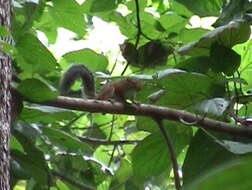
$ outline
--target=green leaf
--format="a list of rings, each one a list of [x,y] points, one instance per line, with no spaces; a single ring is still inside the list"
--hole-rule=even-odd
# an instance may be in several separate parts
[[[137,29],[132,21],[131,17],[127,16],[126,17],[124,16],[120,13],[116,11],[112,11],[108,12],[105,12],[97,14],[104,20],[108,22],[115,22],[118,26],[122,34],[129,38],[127,39],[131,39],[135,38],[135,37],[137,33]]]
[[[189,58],[183,61],[176,65],[176,69],[177,68],[188,71],[189,72],[193,72],[202,73],[204,74],[208,72],[210,67],[210,60],[208,56],[195,56],[190,58]]]
[[[66,186],[68,185],[66,184],[62,181],[61,180],[57,180],[56,183],[57,188],[55,187],[56,188],[51,190],[59,190],[57,189],[64,190],[70,190],[70,187]]]
[[[159,129],[155,121],[152,119],[151,118],[138,116],[136,119],[137,123],[136,124],[138,129],[141,130],[147,131],[150,132],[155,132],[159,131]]]
[[[146,178],[146,180],[151,177],[160,175],[162,173],[167,170],[170,170],[171,166],[170,157],[169,153],[167,152],[167,148],[164,140],[161,133],[160,135],[159,131],[158,133],[152,134],[147,137],[135,147],[132,153],[132,163],[134,175],[139,178]]]
[[[13,155],[14,153],[14,158],[16,165],[20,167],[22,171],[23,169],[26,170],[28,169],[28,173],[33,175],[31,175],[31,177],[35,177],[38,182],[44,184],[42,183],[47,183],[49,170],[46,162],[45,159],[43,152],[34,144],[35,140],[36,139],[31,136],[27,136],[20,131],[14,130],[14,135],[20,143],[25,151],[25,155],[22,153],[16,150],[12,150]],[[29,165],[27,169],[27,163],[28,163],[31,162],[31,166],[30,167]],[[34,169],[34,172],[29,170]],[[36,172],[36,174],[33,173]]]
[[[22,146],[14,136],[11,136],[11,138],[10,145],[11,149],[16,150],[22,152],[24,152],[24,150]]]
[[[46,162],[43,152],[34,144],[36,139],[31,136],[26,136],[26,134],[21,131],[15,130],[14,133],[14,135],[22,145],[26,154],[32,158],[30,159],[34,162],[32,163],[39,165],[40,168],[48,172],[49,169]]]
[[[247,7],[248,3],[248,1],[246,0],[232,0],[224,2],[224,6],[223,6],[221,14],[218,19],[213,25],[214,27],[224,25],[234,20],[242,19],[246,12]]]
[[[233,154],[225,149],[224,147],[216,143],[213,139],[208,136],[201,130],[199,130],[195,135],[192,140],[189,147],[182,169],[183,175],[183,181],[185,186],[186,186],[201,176],[205,173],[207,173],[213,168],[224,163],[226,163],[231,160],[238,157],[237,155]]]
[[[188,190],[192,190],[213,189],[219,189],[223,187],[225,187],[225,189],[232,190],[247,190],[252,188],[252,183],[250,175],[251,173],[252,168],[252,164],[251,157],[246,157],[242,159],[236,159],[236,160],[225,163],[217,167],[215,167],[202,175],[197,179],[193,181],[191,181],[190,185],[186,186],[185,189]]]
[[[176,1],[171,1],[173,2],[169,2],[169,5],[173,11],[177,13],[179,15],[189,18],[194,15],[194,14],[187,9],[184,5]]]
[[[132,153],[132,164],[133,168],[134,176],[138,178],[147,180],[154,176],[158,176],[165,172],[171,168],[170,154],[169,154],[167,146],[164,139],[163,135],[158,131],[148,136],[135,147]],[[181,128],[181,126],[178,127],[174,122],[165,122],[165,126],[169,126],[168,131],[172,139],[173,145],[178,155],[191,139],[192,133],[191,129],[187,128]]]
[[[48,171],[44,170],[41,166],[41,165],[35,162],[34,162],[36,158],[35,156],[34,158],[28,155],[23,154],[20,152],[16,151],[12,151],[12,158],[14,161],[15,162],[11,165],[14,167],[12,171],[15,172],[14,175],[15,176],[22,178],[34,178],[38,183],[43,184],[43,185],[48,184]]]
[[[171,33],[172,32],[178,33],[181,29],[183,29],[187,22],[188,21],[181,16],[174,12],[167,12],[166,14],[162,15],[161,14],[160,20],[159,20],[163,28],[164,27],[167,31],[167,32]]]
[[[146,12],[142,12],[141,15],[141,28],[144,34],[148,36],[149,38],[154,39],[162,38],[162,36],[166,36],[166,32],[165,34],[164,32],[159,30],[157,26],[160,25],[160,24],[157,18],[155,17],[150,13]],[[134,15],[133,13],[126,16],[131,17],[131,21],[133,19],[135,19],[135,13]]]
[[[24,96],[28,98],[29,98],[29,100],[36,102],[42,102],[55,99],[58,95],[58,93],[56,90],[52,90],[49,86],[39,80],[35,79],[27,79],[23,81],[22,81],[18,87],[18,91]]]
[[[54,21],[55,24],[59,27],[63,27],[74,32],[80,36],[81,38],[86,33],[85,28],[85,22],[82,10],[81,11],[81,6],[74,0],[62,0],[58,1],[53,1],[53,5],[55,6],[49,8],[49,12]]]
[[[222,83],[219,84],[219,81],[215,81],[214,77],[207,76],[202,74],[196,73],[189,73],[176,69],[168,69],[157,73],[161,79],[157,81],[162,87],[166,92],[157,102],[158,105],[168,105],[171,107],[183,109],[190,107],[196,103],[206,99],[209,96],[221,96],[225,91],[224,84]],[[218,87],[219,91],[214,90]]]
[[[201,28],[197,28],[189,29],[185,28],[183,29],[182,29],[178,35],[178,41],[180,41],[184,43],[185,44],[198,40],[205,34],[208,32],[209,32],[209,30]],[[173,40],[175,40],[174,38]]]
[[[90,49],[86,48],[86,49],[79,50],[70,52],[65,54],[62,56],[64,60],[65,60],[69,63],[82,63],[93,71],[101,71],[105,70],[108,64],[108,60],[107,59],[104,55],[98,54],[94,51]]]
[[[92,149],[89,145],[72,136],[65,132],[58,130],[46,127],[43,127],[43,135],[47,136],[47,137],[53,144],[65,149],[68,151],[77,153],[80,151],[83,153],[88,154],[92,153],[93,150]]]
[[[135,15],[136,9],[136,5],[135,1],[129,1],[124,4],[128,7],[128,9],[134,12]],[[147,0],[138,0],[139,8],[140,12],[142,12],[147,6]]]
[[[242,154],[251,153],[252,151],[252,143],[247,143],[232,141],[227,140],[223,140],[221,145],[225,147],[226,149],[235,154]]]
[[[219,43],[215,43],[211,46],[210,55],[210,68],[215,72],[222,72],[229,76],[233,75],[235,71],[239,68],[241,61],[241,56],[238,54],[233,50],[224,46],[217,44]]]
[[[18,39],[16,46],[18,53],[16,56],[18,62],[22,70],[26,71],[24,72],[29,72],[31,76],[34,73],[38,73],[44,75],[45,75],[54,71],[57,65],[56,59],[54,57],[50,52],[34,35],[27,33],[23,35]]]
[[[57,30],[58,26],[56,24],[52,15],[48,12],[44,12],[42,16],[41,17],[40,22],[36,22],[34,23],[34,27],[38,29],[38,30],[43,32],[46,36],[49,44],[53,44],[56,43],[57,35]]]
[[[248,40],[251,32],[249,23],[243,20],[241,21],[234,21],[224,26],[219,27],[212,32],[209,33],[203,36],[201,39],[194,43],[184,46],[178,50],[178,53],[185,55],[185,54],[193,56],[209,55],[209,51],[212,45],[213,44],[217,42],[221,45],[225,46],[230,48],[237,44],[245,42]]]
[[[0,27],[0,36],[2,37],[6,37],[10,35],[10,32],[5,28],[7,27],[1,26]]]
[[[14,46],[7,42],[8,43],[4,42],[0,42],[1,47],[3,52],[7,54],[14,54],[14,53],[16,49],[15,50]]]
[[[175,0],[178,2],[184,5],[192,12],[200,16],[200,17],[209,16],[218,16],[223,4],[224,0],[211,0],[213,1],[205,0]]]
[[[41,15],[42,15],[46,5],[46,2],[44,1],[39,1],[38,3],[32,2],[25,2],[24,9],[25,10],[26,22],[25,26],[26,30],[31,27],[32,27],[34,21],[39,21],[40,17],[41,19]]]
[[[63,109],[54,107],[38,105],[34,105],[30,106],[26,106],[22,111],[22,113],[20,117],[21,120],[26,122],[33,123],[41,122],[50,124],[51,123],[64,120],[69,120],[75,117],[77,117],[75,113],[70,110]]]
[[[99,12],[108,11],[116,8],[117,6],[117,0],[93,0],[93,1],[90,11],[93,12]]]
[[[27,171],[27,169],[24,165],[24,163],[21,163],[21,164],[17,161],[15,159],[15,158],[11,160],[10,163],[11,170],[12,176],[19,179],[19,180],[22,179],[28,179],[32,177],[31,175],[32,175],[28,169]]]
[[[122,160],[120,164],[120,168],[118,169],[113,177],[110,187],[112,189],[120,187],[120,186],[125,184],[128,179],[132,176],[133,172],[132,173],[132,168],[131,164],[128,160],[124,159],[125,160]]]

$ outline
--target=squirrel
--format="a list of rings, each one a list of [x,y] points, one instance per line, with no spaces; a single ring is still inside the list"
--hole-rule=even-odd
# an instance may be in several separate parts
[[[89,70],[89,68],[82,64],[76,64],[74,65],[73,65],[65,72],[61,81],[60,88],[61,95],[67,95],[71,93],[70,89],[74,82],[79,78],[82,80],[83,86],[82,93],[86,93],[85,94],[88,98],[102,100],[115,100],[127,104],[128,99],[134,102],[134,98],[136,93],[141,90],[143,86],[140,80],[136,78],[132,77],[125,78],[116,80],[108,83],[103,86],[100,92],[96,95],[95,88],[95,81],[93,73]]]

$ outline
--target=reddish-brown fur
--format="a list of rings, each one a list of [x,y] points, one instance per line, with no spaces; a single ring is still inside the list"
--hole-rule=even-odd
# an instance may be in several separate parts
[[[127,99],[129,99],[133,100],[135,93],[141,90],[142,88],[142,84],[139,79],[134,78],[130,77],[128,78],[120,79],[109,83],[103,86],[103,87],[98,95],[97,99],[102,100],[108,100],[113,99],[122,102],[126,102]]]

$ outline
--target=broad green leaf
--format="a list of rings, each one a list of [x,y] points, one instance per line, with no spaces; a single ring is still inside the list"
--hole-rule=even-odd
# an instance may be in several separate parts
[[[80,36],[81,37],[86,33],[85,28],[85,22],[84,18],[83,13],[79,4],[74,0],[61,0],[59,1],[53,1],[53,7],[49,7],[49,12],[53,19],[55,24],[60,27],[63,27],[74,32]]]
[[[175,66],[177,68],[190,72],[195,72],[204,74],[208,72],[210,67],[210,60],[208,56],[194,56],[184,60]]]
[[[155,103],[155,104],[164,106],[165,105],[170,107],[182,109],[189,108],[195,104],[208,98],[209,97],[221,97],[225,92],[225,80],[223,76],[214,74],[208,76],[198,73],[190,73],[182,70],[176,69],[165,69],[167,70],[160,71],[153,75],[153,78],[157,80],[148,81],[145,85],[143,90],[139,93],[137,97],[142,102],[148,102],[148,96],[162,89],[164,91],[162,95]]]
[[[238,117],[243,117],[245,114],[248,118],[248,119],[252,117],[252,104],[250,103],[248,104],[247,104],[243,106],[242,107],[239,111],[238,115],[240,116]]]
[[[80,172],[87,172],[87,169],[88,171],[90,167],[88,161],[85,160],[83,156],[84,155],[72,154],[67,154],[67,155],[63,153],[63,154],[59,152],[58,153],[55,157],[55,164],[57,165],[57,169],[63,172],[63,173],[68,172],[68,174],[66,175],[70,176]]]
[[[69,110],[53,107],[47,106],[37,105],[34,105],[30,106],[26,106],[22,111],[22,113],[20,117],[21,120],[26,122],[33,123],[41,122],[46,123],[51,123],[64,120],[68,120],[72,119],[77,116],[75,113]]]
[[[202,36],[208,32],[209,32],[209,30],[201,28],[197,28],[189,29],[183,28],[185,29],[182,29],[178,35],[177,40],[183,42],[185,44],[192,42],[193,42],[200,39]]]
[[[150,132],[155,132],[159,131],[159,129],[155,121],[152,119],[151,118],[138,116],[136,119],[137,122],[136,123],[138,129],[141,130],[142,130]]]
[[[238,67],[240,66],[241,60],[241,56],[238,54],[233,50],[222,45],[220,45],[216,43],[215,43],[211,46],[210,53],[210,68],[215,72],[222,72],[229,76],[233,75],[236,70],[237,72]]]
[[[159,131],[148,136],[136,146],[132,153],[132,164],[133,168],[134,176],[145,180],[149,179],[153,176],[158,176],[167,171],[171,169],[170,153],[168,153],[168,149],[163,136]],[[173,144],[178,155],[181,151],[187,145],[191,138],[192,134],[191,129],[178,127],[172,122],[165,122],[165,126],[169,126],[168,131],[172,139]]]
[[[128,37],[128,39],[134,39],[137,33],[137,29],[131,19],[128,17],[123,16],[121,13],[114,11],[109,11],[111,12],[107,12],[99,13],[98,16],[104,20],[108,22],[115,22],[118,26],[120,30],[120,31],[124,36]]]
[[[133,174],[132,170],[132,166],[130,162],[127,160],[125,159],[121,161],[120,168],[118,169],[113,177],[110,187],[112,189],[116,187],[117,188],[119,188],[122,184],[123,186],[132,175]]]
[[[46,36],[49,44],[54,44],[56,42],[57,36],[57,30],[58,26],[56,24],[52,15],[48,12],[44,12],[39,22],[35,22],[34,25],[34,27],[38,29],[38,30],[43,32]]]
[[[234,46],[233,50],[234,50],[239,54],[240,54],[242,59],[241,60],[241,64],[239,68],[240,74],[241,74],[240,77],[246,80],[248,84],[249,85],[243,86],[243,91],[244,91],[248,90],[252,88],[252,80],[251,76],[252,62],[252,56],[251,52],[252,46],[252,40],[250,39],[245,43]],[[250,113],[252,112],[247,112]]]
[[[207,76],[202,74],[196,73],[189,73],[176,69],[168,69],[157,74],[162,78],[156,82],[158,82],[166,92],[160,99],[156,104],[171,106],[171,107],[183,109],[188,108],[200,101],[205,100],[209,96],[221,96],[225,91],[224,83],[220,81],[215,81],[216,79],[212,76]],[[218,88],[218,90],[215,89]]]
[[[242,154],[251,153],[252,151],[252,143],[247,143],[232,141],[227,140],[223,140],[221,144],[223,146],[228,150],[231,152],[235,154]]]
[[[51,190],[59,190],[57,189],[64,190],[70,190],[70,187],[66,186],[68,185],[66,184],[62,181],[61,180],[57,180],[56,183],[57,188],[55,187],[56,188]]]
[[[233,154],[217,143],[213,139],[208,136],[201,130],[199,130],[195,135],[192,140],[189,147],[182,169],[183,173],[183,181],[185,186],[186,186],[201,176],[205,173],[208,173],[211,169],[216,167],[233,159],[238,157],[237,155]]]
[[[22,177],[29,178],[33,178],[39,183],[42,185],[44,185],[48,184],[48,179],[49,175],[47,170],[44,170],[44,168],[40,166],[42,165],[35,162],[34,162],[36,159],[36,157],[32,157],[28,155],[26,155],[20,152],[16,151],[12,151],[12,158],[14,161],[14,167],[12,171],[15,172],[14,175],[16,174],[17,176]],[[24,176],[19,176],[22,175]]]
[[[159,30],[157,26],[160,25],[160,24],[157,18],[153,15],[150,13],[146,12],[142,12],[141,15],[141,28],[143,33],[149,37],[149,38],[154,39],[162,38],[163,37],[167,35],[162,31]],[[131,17],[132,20],[135,19],[135,15],[133,13],[128,15],[127,16],[127,17]]]
[[[39,21],[40,17],[41,19],[41,15],[42,15],[46,5],[45,1],[39,1],[38,3],[34,2],[25,2],[24,9],[25,10],[26,22],[25,26],[26,28],[31,27],[32,27],[34,21]]]
[[[247,8],[248,2],[248,0],[232,0],[224,2],[224,6],[223,6],[221,14],[218,19],[213,25],[214,26],[221,26],[226,24],[233,20],[242,19],[245,14]]]
[[[93,153],[94,158],[98,160],[97,164],[101,165],[102,167],[107,168],[105,164],[106,163],[108,163],[110,159],[110,155],[108,153],[109,150],[110,152],[111,148],[107,146],[102,145],[100,146],[95,150],[94,155]],[[110,171],[110,169],[107,170]]]
[[[174,12],[167,12],[166,14],[162,15],[161,14],[160,20],[159,20],[163,28],[164,27],[167,30],[165,31],[169,33],[176,32],[174,33],[179,33],[180,30],[183,29],[186,24],[187,20],[185,19],[181,16]]]
[[[38,73],[42,75],[45,75],[54,71],[57,65],[56,59],[54,57],[50,52],[34,35],[27,33],[26,33],[19,38],[17,42],[16,47],[18,51],[18,53],[16,56],[18,63],[22,70],[31,75],[35,73]]]
[[[219,44],[230,48],[237,44],[245,42],[248,40],[251,32],[249,23],[243,20],[241,21],[234,21],[229,23],[229,24],[216,28],[214,31],[207,34],[202,37],[201,39],[194,43],[184,46],[178,50],[178,54],[179,53],[183,55],[199,56],[204,55],[209,55],[209,51],[212,45],[216,42],[220,43]]]
[[[12,176],[16,176],[14,177],[20,180],[21,179],[28,179],[32,177],[31,175],[32,175],[28,169],[27,171],[27,168],[23,166],[25,164],[21,163],[21,164],[17,161],[15,159],[15,158],[11,160],[10,163],[11,170]]]
[[[117,4],[117,0],[93,0],[92,5],[90,11],[93,12],[99,12],[108,11],[116,8]]]
[[[194,15],[194,14],[187,9],[184,5],[176,1],[171,1],[173,2],[169,2],[169,4],[171,7],[171,9],[179,15],[189,18]]]
[[[64,149],[70,152],[74,152],[77,153],[81,151],[82,153],[89,154],[93,151],[91,147],[87,144],[83,142],[82,142],[78,139],[65,132],[58,130],[46,127],[43,127],[43,135],[45,135],[54,145]]]
[[[136,2],[134,1],[129,1],[126,3],[125,4],[128,8],[130,10],[134,12],[135,15],[136,9]],[[140,12],[144,11],[144,10],[147,6],[147,0],[139,0],[138,3],[139,4],[139,8]]]
[[[83,64],[89,68],[93,71],[101,71],[105,70],[108,64],[108,60],[107,59],[104,55],[99,54],[92,50],[87,48],[88,49],[84,49],[70,52],[62,56],[64,60],[65,60],[69,63],[79,63]]]
[[[175,0],[178,2],[184,5],[192,12],[202,17],[205,16],[218,16],[223,4],[224,0],[211,0],[213,1],[205,0]]]
[[[22,146],[15,137],[16,136],[11,136],[10,147],[11,149],[16,150],[20,152],[24,152],[24,150]]]
[[[14,135],[18,140],[24,149],[26,155],[29,156],[33,163],[37,165],[43,170],[46,172],[49,172],[49,169],[47,164],[43,153],[41,149],[40,149],[34,144],[36,139],[31,136],[25,136],[27,135],[22,133],[22,132],[15,130],[14,133]]]
[[[157,176],[164,172],[164,171],[168,172],[171,168],[170,156],[168,152],[167,151],[167,147],[161,133],[158,132],[158,133],[150,135],[147,137],[141,142],[136,146],[132,153],[132,163],[133,171],[135,176],[141,179],[145,179],[147,180],[153,176]]]
[[[38,129],[37,125],[30,124],[25,122],[21,122],[17,123],[17,124],[13,126],[13,134],[18,133],[20,133],[26,137],[24,138],[28,138],[32,143],[35,143],[38,137],[39,138],[41,136],[41,132],[40,129]],[[21,137],[22,139],[22,136]]]
[[[252,188],[252,184],[250,175],[252,168],[252,162],[250,157],[246,157],[242,159],[238,159],[224,163],[218,166],[211,169],[206,173],[205,173],[198,178],[193,181],[191,181],[189,185],[184,188],[187,190],[192,190],[213,189],[221,189],[224,187],[229,190],[247,190]]]
[[[49,87],[48,85],[44,83],[39,80],[35,79],[27,79],[23,81],[22,81],[18,87],[18,91],[24,96],[28,98],[29,100],[37,102],[42,102],[54,99],[58,96],[58,92]]]

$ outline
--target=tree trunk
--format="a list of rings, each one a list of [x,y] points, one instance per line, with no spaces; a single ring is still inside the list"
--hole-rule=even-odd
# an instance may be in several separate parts
[[[10,158],[9,145],[10,136],[11,114],[11,96],[10,92],[11,72],[11,60],[9,56],[5,54],[2,50],[2,44],[0,44],[0,190],[10,190],[10,166],[9,162]],[[11,4],[11,0],[0,0],[0,25],[10,30],[11,26],[11,18],[10,20],[11,13],[10,8]],[[9,43],[11,42],[11,36],[5,37],[0,36],[0,43],[4,42]]]

